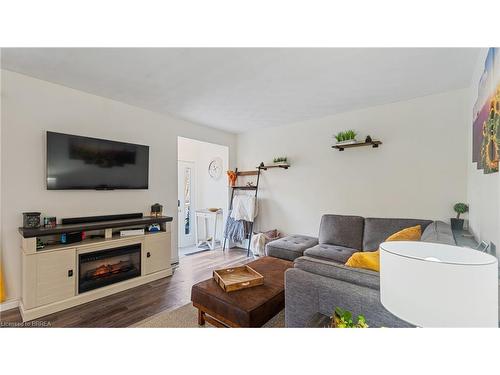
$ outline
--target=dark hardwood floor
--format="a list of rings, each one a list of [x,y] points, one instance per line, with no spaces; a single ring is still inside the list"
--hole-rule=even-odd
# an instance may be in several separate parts
[[[43,322],[52,327],[127,327],[164,310],[176,308],[182,306],[190,301],[191,286],[195,283],[211,277],[214,269],[246,263],[254,259],[246,257],[246,250],[236,249],[229,250],[224,253],[220,250],[203,252],[198,254],[182,257],[179,266],[174,272],[173,276],[165,278],[78,306],[39,318],[37,321]],[[3,326],[8,326],[22,321],[18,308],[0,313],[0,320]]]

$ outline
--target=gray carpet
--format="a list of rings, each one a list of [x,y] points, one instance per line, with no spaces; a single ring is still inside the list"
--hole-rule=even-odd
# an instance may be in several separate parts
[[[197,316],[197,309],[190,303],[176,309],[162,312],[135,324],[131,327],[140,328],[203,328],[207,327],[214,328],[207,322],[204,327],[198,325]],[[282,310],[262,327],[267,328],[285,328],[284,310]]]

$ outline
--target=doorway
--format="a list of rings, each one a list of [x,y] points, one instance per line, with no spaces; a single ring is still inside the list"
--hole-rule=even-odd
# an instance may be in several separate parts
[[[178,252],[180,257],[198,253],[204,251],[220,251],[227,212],[229,199],[226,172],[229,168],[229,147],[178,136]],[[214,210],[218,211],[216,215],[211,214]]]

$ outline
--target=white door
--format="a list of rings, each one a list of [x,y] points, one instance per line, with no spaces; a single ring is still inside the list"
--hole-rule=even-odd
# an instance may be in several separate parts
[[[194,236],[195,225],[194,221],[195,217],[194,213],[195,207],[194,196],[195,198],[195,162],[179,161],[178,164],[178,229],[179,247],[186,247],[195,245],[195,234]]]

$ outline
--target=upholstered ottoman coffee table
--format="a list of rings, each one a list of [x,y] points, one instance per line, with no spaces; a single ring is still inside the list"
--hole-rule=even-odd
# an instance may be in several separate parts
[[[264,277],[264,284],[250,288],[227,293],[212,279],[206,280],[192,286],[191,299],[193,304],[198,310],[198,325],[204,325],[206,321],[217,327],[261,327],[284,308],[284,274],[287,269],[293,267],[293,263],[286,260],[270,257],[264,257],[247,264]]]
[[[270,242],[266,246],[266,254],[273,257],[294,261],[293,260],[303,255],[304,251],[314,246],[318,245],[318,238],[302,235],[292,235]]]

